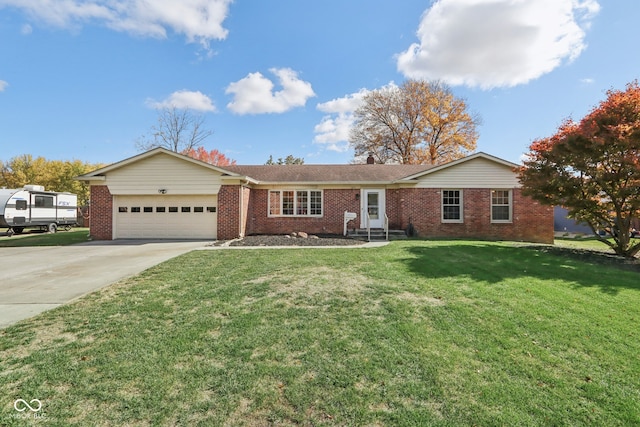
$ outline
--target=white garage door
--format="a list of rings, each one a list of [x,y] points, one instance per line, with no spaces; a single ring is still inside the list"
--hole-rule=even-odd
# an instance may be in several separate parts
[[[171,239],[192,238],[213,239],[217,238],[217,196],[174,196],[165,195],[161,196],[114,196],[114,233],[116,239],[137,238],[167,238]]]

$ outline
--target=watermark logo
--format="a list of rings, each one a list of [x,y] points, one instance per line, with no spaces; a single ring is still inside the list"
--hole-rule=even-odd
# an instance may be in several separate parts
[[[48,415],[44,410],[44,406],[40,399],[31,399],[30,401],[20,398],[14,401],[13,404],[15,411],[11,416],[12,418],[17,419],[29,419],[35,421],[48,421]]]
[[[37,412],[41,410],[42,404],[39,399],[33,399],[29,402],[23,399],[18,399],[14,401],[14,409],[19,412],[23,412],[27,410],[27,409],[33,412]]]

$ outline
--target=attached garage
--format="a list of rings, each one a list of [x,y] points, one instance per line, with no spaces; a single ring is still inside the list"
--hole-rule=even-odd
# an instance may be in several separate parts
[[[243,178],[234,173],[162,148],[158,148],[97,170],[76,178],[91,184],[90,217],[90,234],[97,239],[216,239],[230,229],[224,226],[224,220],[228,220],[231,213],[241,214],[237,204],[230,208],[221,192],[223,183],[237,186],[238,190],[231,193],[231,201],[235,203],[234,196],[240,197],[240,186]],[[218,220],[218,213],[223,211],[222,224]],[[219,203],[228,205],[220,208]]]
[[[179,195],[181,196],[161,195],[159,196],[114,196],[114,238],[118,239],[137,238],[166,238],[171,239],[190,238],[217,239],[217,196]]]

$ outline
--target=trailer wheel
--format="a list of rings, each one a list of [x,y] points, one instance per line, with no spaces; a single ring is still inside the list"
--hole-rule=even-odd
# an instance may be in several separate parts
[[[55,223],[50,223],[48,226],[48,232],[51,233],[56,233],[57,231],[57,224]]]
[[[11,228],[9,228],[6,233],[8,237],[11,237],[14,233],[13,229]]]
[[[25,227],[13,227],[12,230],[16,234],[21,234],[23,232],[24,228]]]

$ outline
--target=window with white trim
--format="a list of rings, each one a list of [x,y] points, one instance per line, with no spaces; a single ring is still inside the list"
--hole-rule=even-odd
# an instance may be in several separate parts
[[[463,222],[462,211],[462,190],[442,190],[442,222]]]
[[[511,190],[491,190],[491,222],[498,223],[505,223],[512,222],[512,196]]]
[[[269,201],[268,212],[269,216],[322,216],[322,190],[269,190],[268,203]]]

